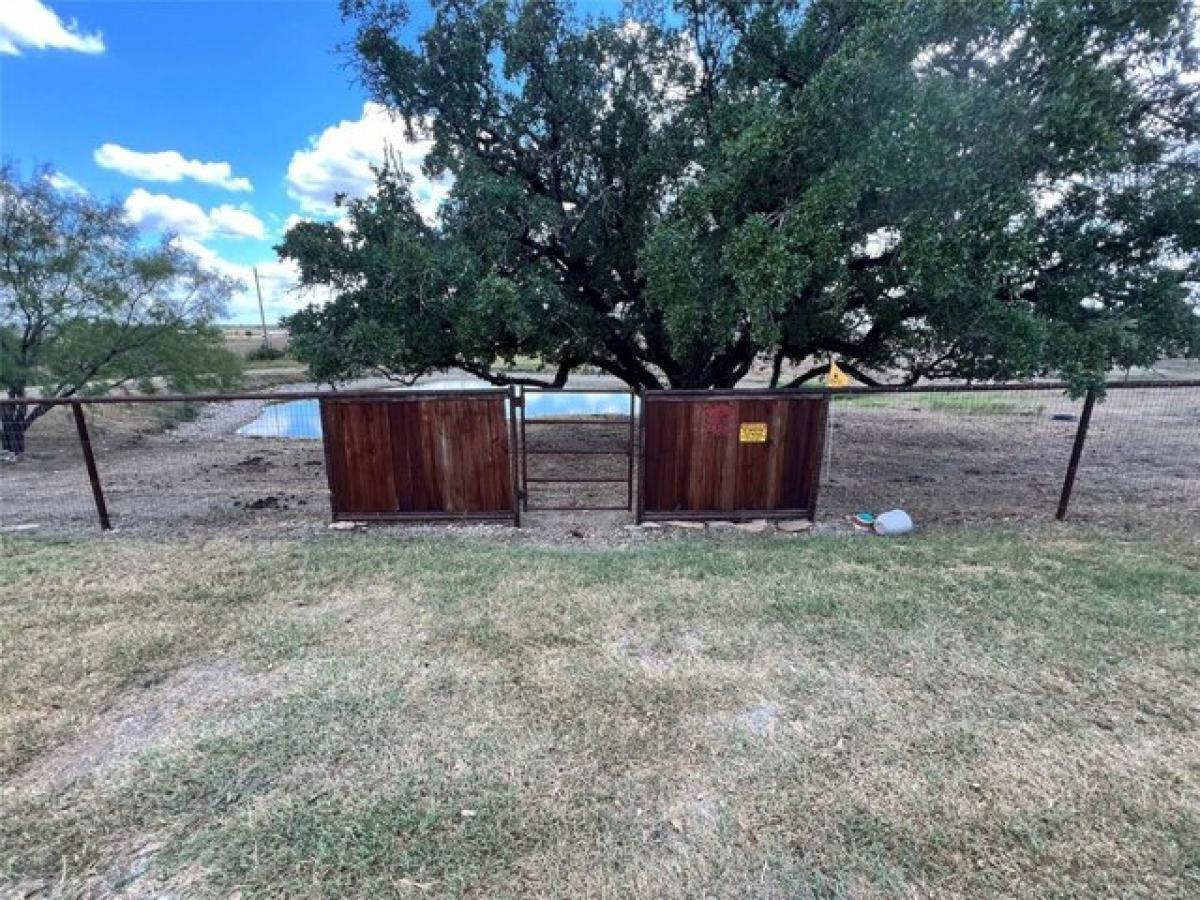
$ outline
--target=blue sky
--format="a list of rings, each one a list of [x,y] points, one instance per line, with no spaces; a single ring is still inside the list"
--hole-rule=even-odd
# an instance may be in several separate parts
[[[303,306],[307,299],[290,291],[295,270],[277,259],[272,248],[295,216],[334,218],[333,193],[366,194],[372,187],[370,167],[390,144],[414,175],[419,204],[429,217],[448,187],[417,174],[428,142],[409,143],[382,109],[370,104],[337,48],[351,37],[334,0],[0,0],[0,156],[15,160],[26,173],[39,164],[54,165],[62,190],[80,189],[122,202],[150,241],[169,229],[209,265],[243,281],[227,319],[248,322],[258,318],[249,266],[260,268],[269,319]],[[575,8],[582,13],[618,13],[621,0],[579,0]],[[410,36],[415,36],[431,17],[424,0],[414,0]]]
[[[379,108],[363,107],[367,97],[336,48],[352,34],[339,17],[336,0],[133,1],[0,0],[0,155],[13,159],[28,173],[35,164],[53,164],[66,191],[76,184],[95,195],[120,199],[150,238],[169,228],[212,265],[244,279],[250,265],[259,265],[271,319],[305,302],[287,292],[291,274],[271,250],[291,216],[330,217],[332,194],[339,189],[359,193],[369,189],[369,163],[378,159],[385,143],[404,143],[399,129]],[[251,290],[236,297],[229,319],[248,322],[258,316]],[[400,146],[406,164],[419,164],[425,145]],[[421,182],[430,210],[446,186]],[[415,28],[429,13],[417,10]]]

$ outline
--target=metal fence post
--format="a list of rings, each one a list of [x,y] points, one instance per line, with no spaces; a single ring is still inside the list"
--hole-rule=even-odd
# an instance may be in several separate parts
[[[1060,521],[1065,519],[1077,473],[1078,467],[1089,428],[1096,397],[1095,388],[1089,388],[1085,398],[1078,427],[1074,441],[1057,509],[1056,519]]]
[[[525,390],[522,385],[521,396],[517,398],[517,408],[521,415],[517,422],[517,427],[521,434],[521,509],[527,512],[529,511],[529,448],[528,444],[529,434],[526,428],[526,404],[528,400]]]
[[[509,413],[508,423],[510,451],[510,477],[512,481],[512,503],[513,525],[518,528],[521,526],[521,513],[524,491],[521,481],[519,464],[524,457],[523,430],[521,439],[522,443],[518,445],[517,417],[519,412],[523,417],[524,407],[523,388],[519,393],[516,385],[509,385],[508,392]],[[522,456],[518,461],[518,454]]]
[[[646,475],[645,426],[647,411],[647,394],[644,388],[638,387],[638,397],[640,409],[637,426],[637,496],[635,510],[635,523],[641,525],[645,520],[645,487]]]
[[[820,427],[816,431],[821,441],[816,475],[813,481],[812,492],[808,514],[809,521],[815,523],[817,516],[818,501],[822,480],[825,475],[831,452],[830,448],[832,441],[832,422],[833,396],[827,392],[824,397],[818,399],[817,402],[822,412],[822,421]]]
[[[628,451],[629,455],[627,469],[627,510],[634,511],[635,504],[634,491],[636,441],[636,396],[631,388],[629,395],[629,410]]]
[[[111,530],[111,525],[98,473],[88,430],[82,407],[79,402],[72,402],[71,405],[83,455],[101,528],[105,531]]]

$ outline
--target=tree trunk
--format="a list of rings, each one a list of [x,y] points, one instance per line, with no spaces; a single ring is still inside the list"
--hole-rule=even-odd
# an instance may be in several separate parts
[[[18,455],[22,454],[25,449],[25,435],[28,425],[25,416],[26,408],[24,404],[0,406],[0,449]]]

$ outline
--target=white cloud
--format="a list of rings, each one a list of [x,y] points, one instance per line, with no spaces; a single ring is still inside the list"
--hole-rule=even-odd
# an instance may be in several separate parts
[[[681,34],[669,48],[670,58],[651,63],[648,73],[652,84],[651,94],[665,102],[665,107],[656,111],[653,117],[655,124],[662,125],[671,120],[681,104],[702,86],[703,63],[691,35]],[[611,89],[624,83],[630,75],[619,55],[609,55],[602,64],[602,68],[611,83],[603,101],[610,110],[613,98]],[[627,18],[617,30],[623,41],[636,46],[645,44],[653,32],[644,22]]]
[[[103,168],[114,170],[131,177],[147,181],[178,182],[186,178],[233,191],[249,191],[253,188],[250,180],[242,176],[233,177],[231,165],[227,162],[208,162],[186,158],[177,151],[140,152],[111,143],[105,143],[94,151],[93,157],[96,163]]]
[[[231,237],[264,240],[268,237],[265,223],[247,209],[225,204],[206,211],[199,205],[183,199],[135,188],[125,200],[125,210],[132,221],[145,232],[174,233],[176,244],[197,258],[203,266],[236,281],[238,286],[227,310],[233,322],[257,322],[259,313],[252,266],[257,265],[267,319],[272,321],[302,308],[311,302],[324,303],[329,297],[328,292],[315,290],[302,292],[295,290],[299,277],[298,269],[293,263],[279,261],[264,247],[264,260],[250,265],[232,262],[204,243],[208,238]]]
[[[1192,45],[1194,49],[1200,49],[1200,0],[1193,0],[1191,12],[1193,28],[1192,39]],[[1181,75],[1182,82],[1186,85],[1190,85],[1200,83],[1200,71],[1196,70],[1185,70]]]
[[[291,228],[300,223],[306,221],[305,217],[295,214],[290,214],[285,220],[280,231],[281,236],[286,234]]]
[[[81,33],[77,22],[73,20],[64,23],[56,13],[39,0],[4,0],[0,5],[0,54],[20,55],[22,48],[66,50],[94,54],[105,52],[105,46],[102,35],[98,32],[89,34]]]
[[[228,260],[195,239],[180,236],[177,240],[179,246],[196,257],[202,265],[240,283],[229,305],[230,320],[237,322],[257,322],[259,318],[258,302],[254,282],[254,267],[258,270],[259,282],[262,292],[264,310],[268,321],[274,322],[283,316],[297,311],[312,303],[320,305],[328,301],[330,294],[322,289],[298,289],[299,269],[294,263],[271,258],[249,265],[238,264]]]
[[[852,251],[855,256],[877,259],[892,250],[899,245],[902,235],[897,229],[882,227],[875,230],[866,235],[864,240],[853,246]]]
[[[318,217],[315,221],[330,222],[347,234],[353,233],[353,227],[349,215],[343,210],[335,217],[331,219]],[[293,226],[307,221],[314,221],[312,216],[307,217],[291,213],[284,221],[278,234],[282,239]],[[433,221],[436,216],[436,206],[432,211],[429,221]]]
[[[209,216],[209,221],[214,231],[231,236],[264,239],[266,235],[265,225],[257,216],[246,210],[226,204],[211,209]]]
[[[87,190],[83,185],[64,173],[55,171],[45,175],[46,181],[56,190],[63,193],[88,194]]]
[[[189,201],[162,194],[153,194],[142,188],[135,188],[124,202],[125,210],[131,221],[144,231],[171,233],[195,239],[215,237],[253,238],[262,239],[266,234],[265,224],[250,211],[226,204],[214,208],[206,213],[202,207]]]
[[[324,216],[337,214],[334,197],[340,193],[355,198],[368,196],[375,191],[375,177],[371,167],[382,165],[388,150],[397,157],[413,180],[412,190],[418,209],[427,221],[435,220],[438,207],[449,193],[450,178],[431,179],[422,173],[421,166],[433,143],[431,139],[408,140],[402,122],[391,117],[385,106],[367,101],[358,120],[343,120],[310,139],[308,148],[294,152],[287,171],[287,190],[306,214]]]
[[[125,200],[124,207],[130,219],[140,228],[146,231],[171,232],[184,236],[199,237],[207,236],[211,229],[208,216],[202,208],[195,203],[161,194],[153,194],[141,188],[136,188]]]

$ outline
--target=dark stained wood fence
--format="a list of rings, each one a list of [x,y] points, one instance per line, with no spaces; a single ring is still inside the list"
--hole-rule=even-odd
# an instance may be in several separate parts
[[[422,519],[445,518],[510,519],[519,523],[516,491],[513,418],[505,411],[510,392],[494,391],[413,392],[382,399],[321,399],[320,407],[333,519]]]
[[[782,391],[690,392],[660,391],[643,395],[641,490],[640,513],[644,519],[740,519],[762,517],[815,517],[828,407],[828,397]]]

